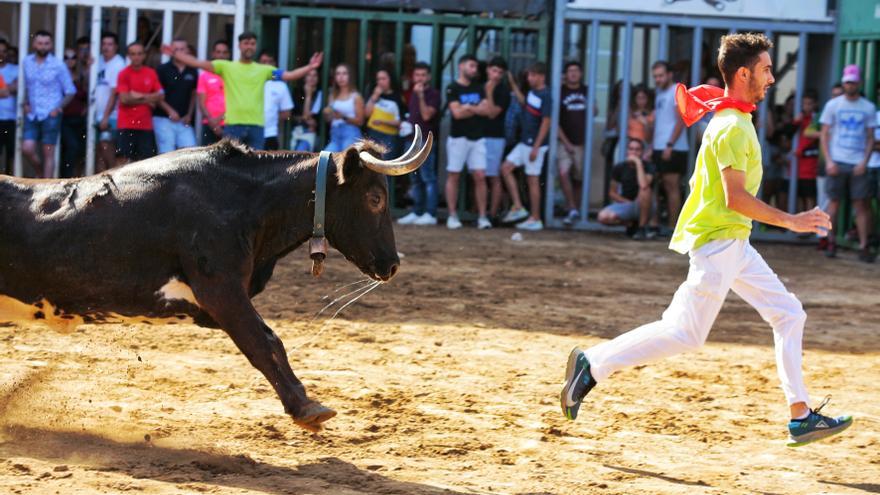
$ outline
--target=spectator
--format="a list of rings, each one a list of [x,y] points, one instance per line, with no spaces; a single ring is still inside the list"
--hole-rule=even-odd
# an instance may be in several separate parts
[[[826,159],[827,183],[827,192],[830,199],[827,212],[835,225],[839,229],[837,214],[840,202],[848,194],[855,208],[860,251],[859,260],[871,263],[875,257],[871,252],[868,243],[870,220],[869,199],[872,194],[867,168],[867,164],[874,147],[874,129],[876,125],[876,106],[860,95],[860,68],[856,65],[849,65],[844,68],[842,80],[845,93],[829,101],[823,110],[820,120],[822,125],[821,146]],[[829,232],[829,241],[826,253],[828,257],[836,257],[836,243],[833,236],[833,232]]]
[[[614,85],[609,95],[608,102],[608,111],[606,121],[606,125],[601,146],[601,153],[604,159],[604,172],[603,203],[607,203],[611,200],[607,196],[607,192],[609,188],[611,172],[615,163],[615,152],[619,141],[620,131],[618,122],[619,118],[619,113],[622,94],[622,80],[618,80]]]
[[[682,203],[681,194],[681,177],[687,170],[688,146],[684,125],[675,106],[675,90],[669,64],[663,60],[652,64],[652,73],[656,88],[655,101],[655,121],[653,137],[653,162],[657,169],[667,200],[668,223],[671,228],[675,226]]]
[[[515,226],[519,229],[536,231],[544,228],[540,218],[541,202],[540,204],[541,193],[539,181],[547,148],[546,139],[549,131],[552,102],[549,89],[546,85],[546,65],[538,61],[528,70],[529,93],[525,96],[517,95],[524,110],[521,115],[521,134],[520,141],[507,156],[501,170],[513,204],[511,209],[502,221],[507,224],[526,219]],[[525,166],[530,201],[531,215],[523,206],[520,196],[516,179],[513,173],[514,168]]]
[[[69,48],[64,51],[64,62],[68,69],[76,90],[74,98],[65,106],[62,113],[61,150],[62,161],[58,175],[64,179],[81,175],[80,168],[85,148],[85,137],[87,124],[86,119],[88,108],[88,76],[83,65],[78,62],[78,51]]]
[[[324,150],[336,152],[342,151],[362,137],[360,127],[364,122],[364,100],[354,87],[351,68],[343,63],[336,66],[328,106],[323,110],[326,120],[330,120],[330,140]]]
[[[203,122],[201,141],[201,145],[208,145],[217,142],[223,136],[224,116],[226,110],[223,79],[211,71],[202,70],[200,74],[197,86],[197,94],[200,111],[203,116]],[[218,40],[212,46],[211,60],[230,60],[230,52],[229,45],[226,41]]]
[[[265,146],[268,150],[280,150],[279,129],[283,129],[284,123],[290,120],[293,102],[287,83],[279,80],[271,80],[265,82],[264,97],[264,124]],[[259,57],[259,63],[271,66],[276,66],[277,62],[272,54],[264,50]]]
[[[489,210],[489,216],[494,219],[497,215],[500,208],[503,194],[503,189],[500,171],[506,145],[505,132],[505,123],[506,113],[511,101],[511,89],[505,82],[508,67],[506,61],[501,57],[494,57],[487,65],[487,80],[484,88],[486,100],[485,142],[486,152],[486,176],[488,180],[491,199]]]
[[[196,91],[198,79],[198,74],[195,69],[188,67],[177,59],[173,58],[159,66],[156,71],[161,86],[164,92],[164,97],[158,103],[153,111],[153,122],[157,151],[160,154],[183,148],[196,146],[195,132],[192,125],[196,102]],[[171,47],[175,53],[185,53],[191,56],[187,41],[181,37],[172,41]]]
[[[365,105],[365,114],[367,118],[367,136],[372,140],[385,146],[386,152],[382,158],[389,159],[397,155],[399,144],[398,136],[401,124],[406,115],[406,108],[396,82],[388,69],[379,69],[375,75],[375,85],[371,94]]]
[[[462,227],[457,211],[458,190],[461,173],[466,164],[474,180],[476,201],[479,216],[477,225],[479,229],[490,229],[492,225],[487,217],[486,150],[486,142],[484,136],[484,118],[487,113],[484,87],[477,82],[478,64],[477,60],[472,54],[465,54],[458,59],[458,78],[447,86],[446,99],[452,118],[450,130],[446,145],[447,162],[446,201],[449,214],[446,228],[454,230]]]
[[[93,61],[91,58],[91,51],[90,47],[91,45],[89,36],[81,36],[76,39],[76,47],[75,54],[77,58],[78,71],[88,73],[88,69]]]
[[[322,52],[313,54],[308,65],[289,71],[254,62],[257,44],[257,36],[251,32],[245,32],[238,36],[240,60],[234,62],[218,59],[211,61],[199,60],[193,56],[181,51],[175,51],[169,46],[161,47],[164,53],[191,67],[213,72],[223,78],[226,106],[224,136],[236,139],[255,149],[263,149],[265,144],[264,127],[265,118],[264,107],[264,83],[269,80],[293,81],[302,78],[307,72],[320,66],[323,58]]]
[[[652,164],[644,161],[645,146],[641,140],[629,137],[627,145],[627,157],[625,161],[614,166],[612,170],[610,186],[608,193],[613,202],[601,210],[598,215],[599,222],[608,225],[615,225],[624,224],[630,227],[636,227],[633,236],[633,240],[644,240],[652,237],[647,229],[647,223],[651,214],[652,204],[652,182],[656,171]]]
[[[117,103],[116,86],[119,74],[125,67],[125,62],[123,58],[118,52],[119,48],[116,34],[109,32],[104,32],[101,38],[101,55],[98,59],[97,75],[94,92],[94,119],[98,134],[98,149],[96,167],[97,172],[108,170],[116,165],[116,153]]]
[[[630,104],[630,115],[628,121],[628,138],[633,138],[645,143],[651,142],[655,117],[653,107],[653,96],[648,88],[643,85],[639,85],[634,88]],[[646,149],[646,154],[652,150]],[[643,159],[648,159],[648,156],[644,156]]]
[[[434,146],[424,163],[414,172],[409,175],[411,182],[411,195],[414,201],[413,210],[407,215],[398,220],[398,224],[431,225],[436,225],[437,219],[438,189],[436,171],[436,163],[437,147]],[[419,62],[414,65],[412,73],[412,90],[408,108],[408,122],[414,126],[418,124],[424,133],[432,132],[437,136],[441,99],[439,91],[430,86],[431,76],[430,66],[424,62]]]
[[[23,136],[22,153],[32,164],[38,177],[50,178],[55,175],[55,149],[59,140],[63,107],[74,97],[76,90],[67,67],[52,54],[53,42],[52,35],[45,31],[37,31],[33,38],[34,53],[28,55],[24,61],[24,76],[26,89],[24,129]],[[36,145],[38,141],[42,146],[42,167]]]
[[[293,149],[299,151],[313,151],[314,147],[317,129],[317,117],[320,113],[323,103],[323,97],[322,92],[319,88],[319,74],[317,70],[312,70],[302,79],[303,83],[294,90],[294,107],[293,112],[294,126],[291,137],[291,144]]]
[[[156,68],[161,62],[161,56],[159,42],[159,33],[154,29],[152,21],[147,16],[140,16],[137,20],[137,36],[136,41],[139,41],[144,48],[145,54],[144,65],[151,68]]]
[[[560,144],[557,161],[560,183],[568,211],[562,223],[570,227],[580,218],[577,199],[581,197],[581,185],[583,180],[584,150],[586,127],[586,115],[588,88],[583,83],[583,68],[579,62],[569,61],[564,67],[560,106],[559,138]],[[594,117],[598,114],[598,109],[595,105],[592,113]]]
[[[844,88],[843,84],[839,83],[837,83],[831,87],[831,99],[835,98],[844,94]]]
[[[4,167],[0,169],[0,173],[12,175],[14,162],[17,111],[16,106],[16,101],[18,73],[18,67],[9,58],[9,43],[5,40],[0,38],[0,76],[4,79],[5,89],[0,90],[0,149],[1,157],[5,157]]]
[[[116,90],[119,98],[118,119],[118,146],[125,163],[146,159],[156,154],[155,138],[153,128],[152,110],[165,98],[156,71],[144,64],[146,56],[143,44],[138,40],[127,46],[127,54],[131,64],[119,73]]]
[[[880,201],[880,111],[876,111],[875,116],[874,139],[873,151],[869,160],[868,167],[869,178],[873,188],[873,195]],[[880,233],[875,229],[873,233],[871,242],[876,250],[880,246]],[[878,92],[876,96],[880,97],[880,88],[878,88]]]
[[[806,211],[815,207],[817,203],[817,182],[819,151],[819,139],[820,133],[814,130],[818,98],[816,92],[808,89],[803,95],[801,112],[794,122],[798,130],[798,145],[795,151],[798,164],[797,183],[798,211]]]

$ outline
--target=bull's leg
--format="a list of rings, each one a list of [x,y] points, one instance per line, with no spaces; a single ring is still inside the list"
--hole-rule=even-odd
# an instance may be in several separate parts
[[[286,412],[291,415],[295,423],[312,432],[318,432],[322,428],[321,424],[335,416],[336,412],[307,397],[304,387],[291,368],[282,341],[262,319],[241,287],[229,286],[204,288],[195,283],[193,289],[200,306],[223,328],[254,367],[260,371],[272,385],[280,398]]]

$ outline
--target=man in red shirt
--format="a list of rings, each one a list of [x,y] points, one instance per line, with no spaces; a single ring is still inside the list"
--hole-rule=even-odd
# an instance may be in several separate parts
[[[126,163],[145,159],[156,155],[156,148],[152,120],[152,110],[165,97],[155,70],[144,65],[145,51],[142,43],[136,41],[127,46],[127,54],[131,64],[119,73],[116,89],[119,99],[119,103],[117,123],[119,132],[117,145]]]

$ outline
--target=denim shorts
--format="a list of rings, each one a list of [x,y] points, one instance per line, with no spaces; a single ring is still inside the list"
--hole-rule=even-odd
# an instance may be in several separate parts
[[[95,125],[97,136],[98,141],[104,141],[115,142],[117,139],[117,123],[116,118],[108,118],[108,128],[105,130],[101,130],[99,125],[101,120],[99,118],[95,123]]]
[[[48,117],[42,120],[26,118],[24,120],[23,140],[27,141],[36,141],[46,145],[57,145],[59,140],[61,125],[61,115],[54,117]]]

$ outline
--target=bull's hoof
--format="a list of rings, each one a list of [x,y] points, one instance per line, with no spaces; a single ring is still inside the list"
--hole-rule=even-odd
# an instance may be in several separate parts
[[[314,401],[309,401],[301,410],[299,415],[293,417],[295,423],[301,427],[313,433],[319,433],[322,429],[322,423],[334,417],[337,413],[333,410],[324,406],[319,403]]]

